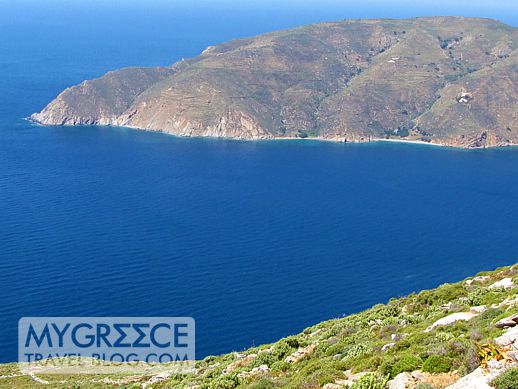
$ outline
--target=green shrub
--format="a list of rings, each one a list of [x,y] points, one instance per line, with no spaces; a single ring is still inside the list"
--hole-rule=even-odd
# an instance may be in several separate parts
[[[253,367],[257,367],[264,364],[270,367],[275,363],[279,361],[283,360],[295,350],[299,345],[298,341],[294,338],[286,338],[281,340],[273,347],[272,351],[268,352],[264,352],[258,355],[258,356],[254,361],[252,365]]]
[[[485,288],[479,288],[474,291],[469,293],[467,297],[467,303],[472,306],[477,306],[482,305],[483,302],[486,295],[488,294],[489,290]]]
[[[338,343],[336,344],[328,345],[323,347],[323,354],[326,356],[331,357],[340,354],[344,351],[344,347],[345,347],[343,343]]]
[[[283,361],[280,361],[276,362],[271,366],[271,370],[277,372],[284,372],[290,369],[291,365],[290,363]]]
[[[392,378],[403,372],[410,372],[418,369],[422,364],[422,359],[417,356],[410,354],[404,354],[396,360],[392,366],[390,374]]]
[[[449,357],[441,355],[431,355],[424,361],[423,366],[423,371],[431,373],[445,373],[450,371],[452,367],[452,361]]]
[[[369,348],[367,345],[363,344],[358,344],[350,347],[345,350],[344,349],[343,358],[346,359],[357,357],[368,353],[369,352]]]
[[[368,373],[362,377],[352,385],[351,385],[350,389],[386,389],[388,385],[388,377],[384,377],[377,373]]]
[[[372,370],[376,370],[380,366],[383,361],[383,357],[379,355],[375,355],[369,356],[365,355],[346,362],[343,370],[351,369],[353,373],[357,373]]]
[[[264,378],[253,384],[249,386],[249,389],[268,389],[275,388],[275,386],[273,382],[267,379]]]
[[[459,284],[444,284],[438,288],[434,290],[427,290],[419,293],[416,297],[417,303],[418,303],[430,306],[443,304],[455,300],[460,297],[466,296],[467,294],[466,290],[463,284],[457,283]]]
[[[297,389],[303,387],[321,387],[328,383],[333,383],[339,378],[343,377],[343,372],[335,369],[324,362],[320,361],[314,361],[316,362],[311,362],[294,375],[287,386],[289,388]]]
[[[396,351],[401,351],[409,348],[413,345],[411,343],[408,339],[404,339],[396,343],[395,348]]]
[[[379,371],[382,375],[387,375],[390,377],[392,373],[392,367],[394,366],[395,362],[395,360],[391,360],[385,359],[380,366]]]
[[[496,378],[490,384],[497,389],[518,389],[518,368],[516,367],[508,370],[503,373]]]
[[[272,353],[268,352],[260,354],[254,360],[252,364],[252,367],[257,367],[262,365],[266,365],[270,367],[276,362],[278,362],[278,360],[277,356]]]
[[[238,375],[233,373],[226,376],[222,376],[213,381],[211,385],[212,388],[217,389],[233,389],[238,387],[239,383],[237,376]]]

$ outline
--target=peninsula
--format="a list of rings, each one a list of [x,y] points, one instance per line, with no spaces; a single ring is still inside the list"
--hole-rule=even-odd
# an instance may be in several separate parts
[[[157,131],[180,136],[220,137],[252,140],[283,138],[312,138],[350,142],[365,142],[384,139],[416,141],[466,148],[518,145],[518,29],[491,19],[455,17],[429,17],[408,19],[350,20],[312,25],[232,41],[208,48],[195,58],[183,60],[169,67],[125,68],[66,89],[42,111],[31,116],[32,121],[46,125],[110,125]]]

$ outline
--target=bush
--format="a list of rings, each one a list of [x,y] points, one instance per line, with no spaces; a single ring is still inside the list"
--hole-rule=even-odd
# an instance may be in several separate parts
[[[276,362],[271,366],[271,370],[277,372],[284,372],[290,369],[291,365],[290,363],[283,361],[280,361]]]
[[[391,379],[403,372],[410,372],[419,369],[422,364],[422,360],[417,356],[410,354],[404,354],[397,359],[390,361],[385,361],[381,366],[380,370],[382,374],[389,374]]]
[[[401,351],[409,348],[413,345],[412,344],[408,339],[404,339],[396,343],[395,348],[396,351]]]
[[[431,373],[445,373],[450,371],[452,367],[452,361],[449,357],[441,355],[432,355],[427,358],[423,364],[423,371]]]
[[[350,389],[386,389],[388,385],[388,377],[384,377],[379,374],[375,373],[368,373],[362,377],[352,385],[351,385]]]
[[[349,347],[345,350],[344,351],[343,355],[343,359],[347,359],[356,357],[361,356],[368,353],[370,348],[366,345],[362,344],[358,344]]]
[[[314,387],[321,387],[326,384],[335,382],[338,378],[343,378],[343,371],[337,369],[338,365],[335,361],[324,360],[316,358],[308,361],[302,368],[291,376],[290,381],[285,387],[296,389],[303,387],[311,388]]]
[[[467,296],[467,292],[464,286],[460,284],[443,284],[438,288],[434,290],[428,290],[420,292],[416,297],[416,303],[429,306],[444,304],[457,299],[461,297]]]
[[[237,377],[237,374],[231,374],[227,376],[223,376],[218,378],[213,382],[212,387],[219,389],[233,389],[238,387],[239,383],[239,381]]]
[[[268,352],[264,352],[258,355],[258,356],[254,361],[252,365],[253,367],[257,367],[264,364],[270,367],[275,363],[279,361],[284,361],[285,357],[291,354],[299,344],[295,338],[285,338],[280,341],[274,346],[272,351]]]
[[[275,386],[273,382],[267,379],[262,379],[256,383],[249,386],[250,389],[270,389],[275,388]]]
[[[376,370],[380,366],[383,361],[383,357],[379,355],[373,355],[371,356],[364,356],[345,362],[344,370],[351,369],[353,373],[357,373],[372,370]]]
[[[251,366],[253,367],[257,367],[262,365],[266,365],[270,367],[279,360],[275,354],[268,352],[260,354],[254,360]]]
[[[490,384],[497,389],[518,389],[518,368],[515,367],[508,370],[503,373],[496,378]]]
[[[467,299],[467,303],[472,306],[477,306],[482,305],[482,303],[486,295],[488,294],[489,290],[485,288],[479,288],[472,292],[468,293]]]
[[[421,366],[422,362],[421,358],[417,356],[412,355],[403,355],[400,359],[396,361],[392,368],[392,376],[394,377],[403,372],[410,372],[416,370]]]
[[[339,378],[343,377],[343,372],[327,367],[323,366],[323,367],[315,371],[308,374],[304,369],[295,376],[291,381],[287,387],[290,388],[300,388],[305,387],[309,388],[316,387],[321,387],[329,383],[333,383]]]

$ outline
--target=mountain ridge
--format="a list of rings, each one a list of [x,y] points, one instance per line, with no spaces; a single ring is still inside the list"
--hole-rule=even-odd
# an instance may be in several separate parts
[[[203,136],[244,139],[312,138],[350,142],[365,142],[381,139],[396,139],[470,148],[518,145],[518,54],[517,29],[492,19],[453,17],[425,17],[409,19],[370,19],[320,23],[238,39],[207,48],[199,56],[179,62],[169,67],[125,68],[66,89],[42,111],[31,116],[33,121],[46,125],[66,125],[89,124],[123,126],[163,132],[179,136]]]

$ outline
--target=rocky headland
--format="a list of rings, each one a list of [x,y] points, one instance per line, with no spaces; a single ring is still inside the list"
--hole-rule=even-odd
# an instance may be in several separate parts
[[[33,121],[46,125],[111,125],[163,132],[179,136],[219,137],[251,140],[284,138],[297,139],[311,138],[350,142],[366,142],[383,139],[404,140],[467,148],[518,145],[518,29],[490,19],[453,17],[430,17],[398,20],[347,20],[331,23],[323,23],[236,40],[210,47],[197,57],[181,61],[169,67],[129,68],[110,72],[97,79],[83,82],[64,91],[42,111],[31,116]]]

